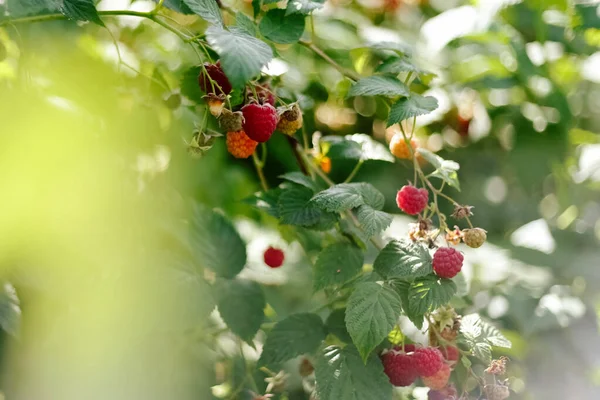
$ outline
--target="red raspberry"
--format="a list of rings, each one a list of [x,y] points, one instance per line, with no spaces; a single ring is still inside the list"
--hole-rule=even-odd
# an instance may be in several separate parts
[[[404,185],[401,189],[397,194],[397,198],[396,199],[398,207],[405,212],[410,215],[414,215],[419,213],[423,211],[427,205],[428,201],[428,191],[424,188],[419,189],[411,185]]]
[[[428,377],[434,375],[441,369],[444,364],[442,353],[437,348],[429,347],[417,348],[412,355],[413,363],[418,374],[423,377]]]
[[[459,353],[460,355],[458,348],[454,346],[447,346],[443,347],[440,347],[440,351],[441,351],[446,361],[448,361],[451,365],[455,364],[458,361],[459,357]]]
[[[460,252],[453,248],[447,247],[441,247],[434,253],[433,260],[433,271],[439,276],[443,278],[452,278],[460,272],[462,268],[464,257]]]
[[[454,400],[458,399],[458,393],[454,385],[449,385],[439,390],[430,390],[428,393],[428,400]]]
[[[390,383],[395,386],[409,386],[417,379],[418,374],[414,367],[414,364],[412,358],[412,354],[407,354],[398,347],[386,353],[381,356],[385,374],[389,377]],[[408,350],[408,344],[404,348]]]
[[[234,157],[239,158],[247,158],[251,156],[254,152],[258,144],[257,142],[249,138],[244,131],[239,131],[235,132],[228,132],[226,136],[226,141],[227,149]]]
[[[283,251],[279,249],[275,248],[271,246],[265,251],[263,256],[265,264],[271,268],[278,268],[283,264],[285,256]]]
[[[198,80],[200,88],[202,91],[208,94],[228,94],[232,91],[232,87],[227,77],[221,68],[220,61],[215,64],[204,63],[204,67],[210,78],[214,81],[213,86],[202,68]]]
[[[423,383],[428,387],[435,390],[440,390],[444,388],[447,384],[449,380],[451,372],[450,368],[447,364],[443,364],[441,368],[440,368],[438,372],[431,376],[426,377],[422,377]]]
[[[278,120],[276,108],[269,104],[260,105],[255,103],[251,103],[244,106],[242,109],[244,119],[243,128],[247,135],[252,139],[258,142],[265,142],[269,139],[276,128]]]

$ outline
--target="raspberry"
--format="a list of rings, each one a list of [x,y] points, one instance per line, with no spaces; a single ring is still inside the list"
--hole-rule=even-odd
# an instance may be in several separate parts
[[[466,245],[472,248],[476,248],[481,247],[486,240],[487,236],[486,231],[480,228],[474,228],[468,229],[463,231],[463,240]]]
[[[428,377],[433,375],[437,373],[442,367],[444,365],[443,356],[437,348],[429,347],[423,348],[417,348],[412,355],[413,360],[415,368],[418,374],[423,377]]]
[[[279,249],[275,248],[271,246],[265,251],[263,256],[265,264],[272,268],[278,268],[283,264],[285,256],[283,251]]]
[[[430,390],[428,393],[428,400],[454,400],[458,399],[458,393],[454,385],[449,385],[439,390]]]
[[[456,363],[458,361],[459,357],[459,351],[457,347],[453,346],[444,346],[446,347],[441,347],[440,350],[444,357],[446,361],[447,361],[452,365]]]
[[[226,138],[226,143],[228,151],[236,158],[247,158],[253,154],[255,150],[258,143],[249,138],[244,131],[241,130],[236,132],[228,132]]]
[[[319,163],[319,165],[321,169],[324,173],[329,174],[331,171],[332,163],[330,158],[325,156],[326,157],[322,157]]]
[[[204,67],[210,78],[210,80],[206,75],[203,68],[201,71],[198,80],[199,86],[202,91],[208,94],[228,94],[232,91],[232,87],[227,77],[221,68],[220,61],[215,64],[204,63]],[[211,85],[211,78],[213,82]]]
[[[227,109],[223,109],[218,121],[220,126],[224,131],[229,132],[236,132],[242,130],[242,127],[244,119],[242,114],[240,111],[232,112]]]
[[[401,189],[397,194],[397,198],[396,199],[398,207],[405,212],[410,215],[414,215],[422,212],[425,208],[428,202],[428,194],[427,190],[423,188],[419,189],[411,185],[404,185]]]
[[[441,368],[438,371],[438,372],[431,376],[422,378],[424,384],[428,387],[435,390],[439,390],[444,388],[447,384],[449,380],[451,372],[450,368],[447,364],[443,364]]]
[[[463,264],[464,256],[460,252],[453,248],[447,247],[441,247],[434,253],[433,260],[433,271],[439,276],[443,278],[452,278],[460,272]]]
[[[276,128],[278,122],[276,109],[269,104],[261,105],[255,103],[251,103],[244,106],[242,109],[244,120],[243,127],[245,132],[250,138],[258,142],[265,142],[269,139]]]
[[[391,153],[398,158],[402,159],[406,159],[408,160],[412,159],[411,152],[405,140],[403,135],[397,132],[392,138],[390,142],[389,148]],[[414,152],[418,146],[416,141],[411,139],[410,144]]]
[[[293,105],[286,107],[282,107],[278,108],[279,120],[277,127],[278,130],[283,133],[290,136],[294,135],[296,131],[302,127],[303,121],[302,113],[297,103],[294,103]]]
[[[407,354],[397,347],[395,349],[383,354],[381,357],[385,373],[389,378],[391,384],[395,386],[409,386],[417,379],[418,374],[414,367],[412,354]],[[408,350],[408,344],[404,348]]]

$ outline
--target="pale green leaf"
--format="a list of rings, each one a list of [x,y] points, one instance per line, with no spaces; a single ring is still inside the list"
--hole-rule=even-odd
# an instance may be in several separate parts
[[[325,0],[289,0],[287,5],[286,12],[287,15],[295,13],[299,13],[305,15],[306,15],[317,9],[323,8],[323,3],[325,3]]]
[[[347,97],[364,96],[385,96],[389,97],[404,96],[408,96],[410,92],[407,86],[403,82],[396,78],[391,76],[373,76],[361,79],[353,85],[349,92]]]
[[[222,17],[219,6],[215,0],[183,0],[190,10],[208,22],[215,24],[222,25],[223,23]]]
[[[387,127],[405,120],[418,116],[427,114],[438,108],[438,100],[434,97],[417,95],[419,94],[412,93],[409,97],[400,99],[392,105],[388,119]]]

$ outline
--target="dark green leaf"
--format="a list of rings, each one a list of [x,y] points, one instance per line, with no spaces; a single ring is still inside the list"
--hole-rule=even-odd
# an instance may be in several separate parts
[[[331,212],[342,212],[366,204],[376,209],[382,209],[385,200],[383,195],[374,187],[367,183],[362,182],[358,183],[344,183],[336,185],[318,193],[312,198],[311,202],[321,209]]]
[[[266,305],[264,294],[260,286],[255,282],[243,280],[232,280],[230,281],[220,281],[217,287],[218,291],[218,309],[221,316],[231,331],[242,339],[247,342],[251,342],[255,335],[258,331],[264,319],[264,309]]]
[[[308,229],[320,231],[326,231],[331,229],[335,227],[336,223],[339,223],[340,218],[338,213],[333,213],[320,210],[320,215],[317,223],[306,226],[307,230]]]
[[[233,27],[228,31],[218,26],[211,26],[206,32],[206,36],[209,43],[215,51],[219,54],[222,67],[230,82],[234,88],[240,88],[249,80],[259,74],[261,70],[273,57],[273,53],[271,49],[267,44],[256,38],[249,35],[239,28]]]
[[[173,10],[179,13],[187,15],[195,13],[185,4],[184,0],[164,0],[163,5],[163,7]],[[155,3],[157,3],[161,0],[154,0]]]
[[[387,213],[373,209],[373,208],[367,205],[362,205],[357,210],[357,217],[364,231],[366,236],[370,238],[390,226],[393,219],[391,215]]]
[[[257,27],[255,23],[247,16],[241,12],[236,12],[236,26],[238,27],[246,33],[251,36],[256,36],[257,32]]]
[[[91,21],[101,26],[105,26],[99,16],[95,6],[94,0],[63,0],[60,9],[61,13],[65,15],[67,18],[78,21]]]
[[[385,338],[395,325],[401,312],[401,300],[399,296],[393,289],[388,286],[372,282],[359,283],[348,300],[346,315],[346,326],[351,336],[363,359],[366,361],[369,354]]]
[[[190,224],[192,232],[194,250],[201,265],[212,270],[219,276],[227,278],[235,277],[244,267],[246,262],[246,246],[230,221],[222,215],[217,213],[202,206],[197,206]]]
[[[373,76],[361,79],[353,85],[349,92],[347,97],[362,96],[378,96],[378,95],[390,97],[403,96],[408,96],[410,92],[406,85],[395,77],[387,76]]]
[[[251,205],[260,210],[264,211],[275,218],[279,218],[279,197],[283,191],[283,190],[279,188],[275,188],[270,190],[266,192],[257,192],[252,196],[244,200],[244,202]]]
[[[284,44],[288,44],[297,42],[303,34],[305,27],[305,17],[300,14],[296,14],[286,15],[286,11],[281,9],[272,9],[261,19],[259,26],[259,30],[264,37],[274,42]]]
[[[278,365],[286,361],[303,354],[315,352],[325,338],[326,332],[325,327],[321,319],[318,315],[310,313],[301,313],[292,315],[285,319],[277,323],[268,336],[258,363],[260,365]]]
[[[280,195],[278,203],[279,209],[279,213],[282,223],[286,224],[306,226],[312,225],[318,222],[322,212],[311,202],[313,192],[309,189],[301,187],[294,188],[286,190]]]
[[[314,10],[322,8],[325,0],[289,0],[287,5],[286,14],[287,15],[295,13],[298,13],[306,15]]]
[[[411,284],[408,295],[410,313],[414,315],[422,315],[448,303],[456,292],[457,288],[455,283],[448,279],[442,279],[435,276],[430,276],[422,278],[418,278]]]
[[[292,172],[281,175],[280,178],[287,180],[303,186],[307,188],[312,190],[313,192],[318,190],[317,184],[310,177],[305,175],[300,172]]]
[[[184,72],[180,82],[181,94],[182,94],[191,100],[199,104],[203,102],[203,95],[200,89],[199,85],[198,80],[201,70],[201,66],[196,66],[188,69]]]
[[[399,295],[402,301],[402,307],[405,314],[417,328],[417,329],[421,330],[423,326],[424,320],[424,315],[411,313],[409,306],[409,292],[411,284],[410,282],[402,280],[393,280],[393,286],[395,290]]]
[[[354,277],[361,271],[363,265],[364,257],[361,250],[347,243],[337,243],[323,249],[318,256],[314,269],[314,290],[316,291],[334,285],[342,284]]]
[[[385,374],[380,359],[373,353],[364,364],[355,346],[348,345],[343,349],[333,346],[325,348],[318,358],[315,364],[316,390],[319,400],[386,400],[392,398],[392,387],[388,378]]]
[[[221,12],[216,0],[183,0],[186,5],[196,14],[208,22],[213,24],[222,25],[223,23]]]
[[[252,0],[252,6],[254,19],[256,19],[260,12],[262,4],[261,0]]]
[[[326,321],[326,327],[328,332],[336,336],[337,338],[346,343],[352,343],[352,340],[347,330],[345,322],[345,316],[346,308],[342,309],[337,309],[332,312],[329,316]]]
[[[422,115],[427,114],[435,110],[438,106],[438,100],[434,97],[417,95],[419,94],[412,93],[410,97],[401,99],[392,105],[388,119],[388,127],[394,124],[398,123],[407,119]]]
[[[393,240],[387,244],[385,248],[381,251],[375,260],[373,266],[375,271],[387,278],[394,278],[411,279],[422,276],[429,275],[432,271],[432,258],[428,251],[423,245],[415,243],[405,239]]]
[[[439,178],[443,180],[451,186],[455,187],[456,189],[460,190],[460,185],[457,173],[461,165],[451,160],[446,160],[428,150],[419,147],[418,151],[436,170],[430,174],[430,176]]]

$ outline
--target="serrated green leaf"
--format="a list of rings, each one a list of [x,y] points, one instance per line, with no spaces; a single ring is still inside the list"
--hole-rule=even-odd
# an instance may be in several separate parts
[[[183,0],[190,10],[208,22],[215,24],[222,25],[223,23],[222,17],[219,6],[215,0]]]
[[[429,176],[440,178],[450,185],[460,190],[460,183],[458,179],[457,171],[460,169],[460,165],[456,161],[446,160],[424,148],[419,148],[418,151],[435,169]]]
[[[255,335],[258,331],[264,319],[264,309],[266,305],[265,297],[261,288],[256,282],[244,280],[232,280],[218,282],[218,309],[221,316],[231,331],[242,339],[247,342],[251,342]]]
[[[364,204],[364,199],[354,184],[339,184],[318,193],[312,197],[311,202],[318,208],[331,212],[342,212],[359,206]]]
[[[198,82],[198,78],[200,74],[201,70],[201,66],[196,66],[188,69],[184,72],[182,77],[180,81],[180,89],[182,94],[191,100],[199,104],[203,102],[203,95],[200,89]]]
[[[364,134],[354,134],[346,136],[346,139],[350,140],[359,144],[361,149],[361,154],[360,158],[365,161],[368,160],[376,160],[390,162],[395,162],[395,159],[387,147],[373,139],[371,136]]]
[[[393,240],[389,242],[376,258],[373,265],[375,271],[387,278],[393,278],[412,279],[430,274],[432,271],[432,258],[427,249],[423,245],[404,239],[399,240]]]
[[[297,42],[303,34],[305,27],[305,17],[301,14],[294,14],[286,15],[286,10],[280,9],[272,9],[261,19],[259,26],[259,30],[264,37],[276,43],[285,44],[289,44]]]
[[[258,209],[263,211],[276,218],[279,218],[279,198],[283,190],[279,188],[275,188],[270,190],[266,192],[257,192],[252,196],[243,200],[245,203],[253,206]]]
[[[316,392],[320,400],[383,400],[392,398],[392,387],[388,378],[385,374],[381,362],[377,356],[373,354],[363,363],[359,354],[354,346],[349,345],[342,349],[332,346],[325,348],[319,356],[315,364]]]
[[[477,342],[471,347],[471,351],[473,355],[483,361],[484,363],[489,364],[492,359],[492,350],[491,346],[487,343],[483,342]]]
[[[349,332],[364,361],[366,361],[370,352],[385,339],[388,333],[392,330],[396,323],[400,314],[402,305],[400,297],[393,289],[388,286],[371,282],[359,283],[348,300],[346,315],[346,325]]]
[[[339,221],[340,217],[338,213],[333,213],[320,210],[320,217],[317,223],[306,226],[306,229],[314,230],[319,231],[326,231],[334,228]]]
[[[462,356],[461,358],[461,362],[465,368],[470,369],[472,365],[472,363],[468,357],[466,356]]]
[[[315,181],[313,181],[310,177],[305,175],[300,172],[290,172],[280,176],[280,178],[300,185],[312,190],[313,192],[318,190],[318,187]]]
[[[321,215],[321,210],[314,205],[311,200],[313,193],[312,191],[306,188],[297,187],[297,188],[288,189],[282,192],[278,201],[278,207],[281,223],[294,225],[309,226],[317,223]]]
[[[315,352],[326,336],[326,332],[325,327],[321,319],[318,315],[310,313],[300,313],[292,315],[277,323],[268,335],[261,355],[258,364],[267,366],[274,365],[278,365],[288,360],[303,354]]]
[[[240,88],[249,80],[259,74],[261,70],[273,57],[272,49],[267,44],[256,38],[249,35],[240,28],[232,27],[228,30],[216,25],[206,29],[206,36],[209,43],[214,50],[219,54],[222,67],[230,82],[234,88]]]
[[[455,283],[448,279],[442,279],[435,276],[429,276],[416,279],[410,286],[408,295],[409,307],[410,313],[414,315],[422,315],[448,303],[456,292],[457,288]]]
[[[214,271],[217,275],[226,278],[233,278],[244,268],[246,261],[246,245],[230,221],[222,215],[215,212],[203,206],[196,206],[190,223],[190,227],[193,239],[193,248],[198,260],[199,264]]]
[[[315,291],[335,285],[343,284],[360,273],[364,260],[363,252],[359,249],[347,243],[337,243],[324,248],[318,255],[314,268],[314,282],[313,286]]]
[[[256,36],[257,32],[257,27],[253,20],[252,20],[242,12],[236,12],[236,26],[238,27],[246,33],[251,36]]]
[[[354,84],[350,90],[347,97],[364,96],[385,96],[389,97],[404,96],[408,96],[410,92],[407,86],[397,78],[389,76],[373,76],[361,79]]]
[[[512,346],[511,342],[494,326],[481,319],[479,315],[475,314],[469,314],[461,319],[461,328],[460,330],[466,340],[475,342],[484,341],[494,346],[509,348]]]
[[[390,126],[405,120],[418,116],[427,114],[438,108],[438,102],[436,98],[431,96],[423,96],[413,93],[407,98],[402,98],[392,105],[389,115],[387,126]]]
[[[325,0],[289,0],[287,6],[286,11],[286,15],[295,13],[299,13],[305,15],[309,14],[314,10],[322,8]]]
[[[389,227],[393,219],[391,215],[382,211],[379,211],[367,205],[362,205],[357,210],[357,217],[367,237],[371,237],[375,235]]]
[[[352,343],[352,340],[347,330],[345,322],[345,316],[346,308],[342,309],[337,309],[333,311],[328,317],[326,321],[326,328],[328,332],[336,336],[337,338],[346,343]]]
[[[376,68],[376,71],[382,73],[390,73],[397,74],[403,72],[412,72],[422,74],[429,74],[429,72],[418,67],[414,63],[408,56],[404,56],[402,57],[391,57],[387,59],[381,64]]]
[[[393,280],[393,287],[396,292],[400,296],[402,303],[402,307],[405,314],[418,329],[422,329],[424,321],[424,315],[411,313],[409,306],[409,292],[411,284],[410,282],[402,280]]]
[[[95,6],[94,0],[61,0],[60,10],[67,18],[78,21],[88,21],[93,22],[100,26],[105,26],[105,25],[99,16]]]

